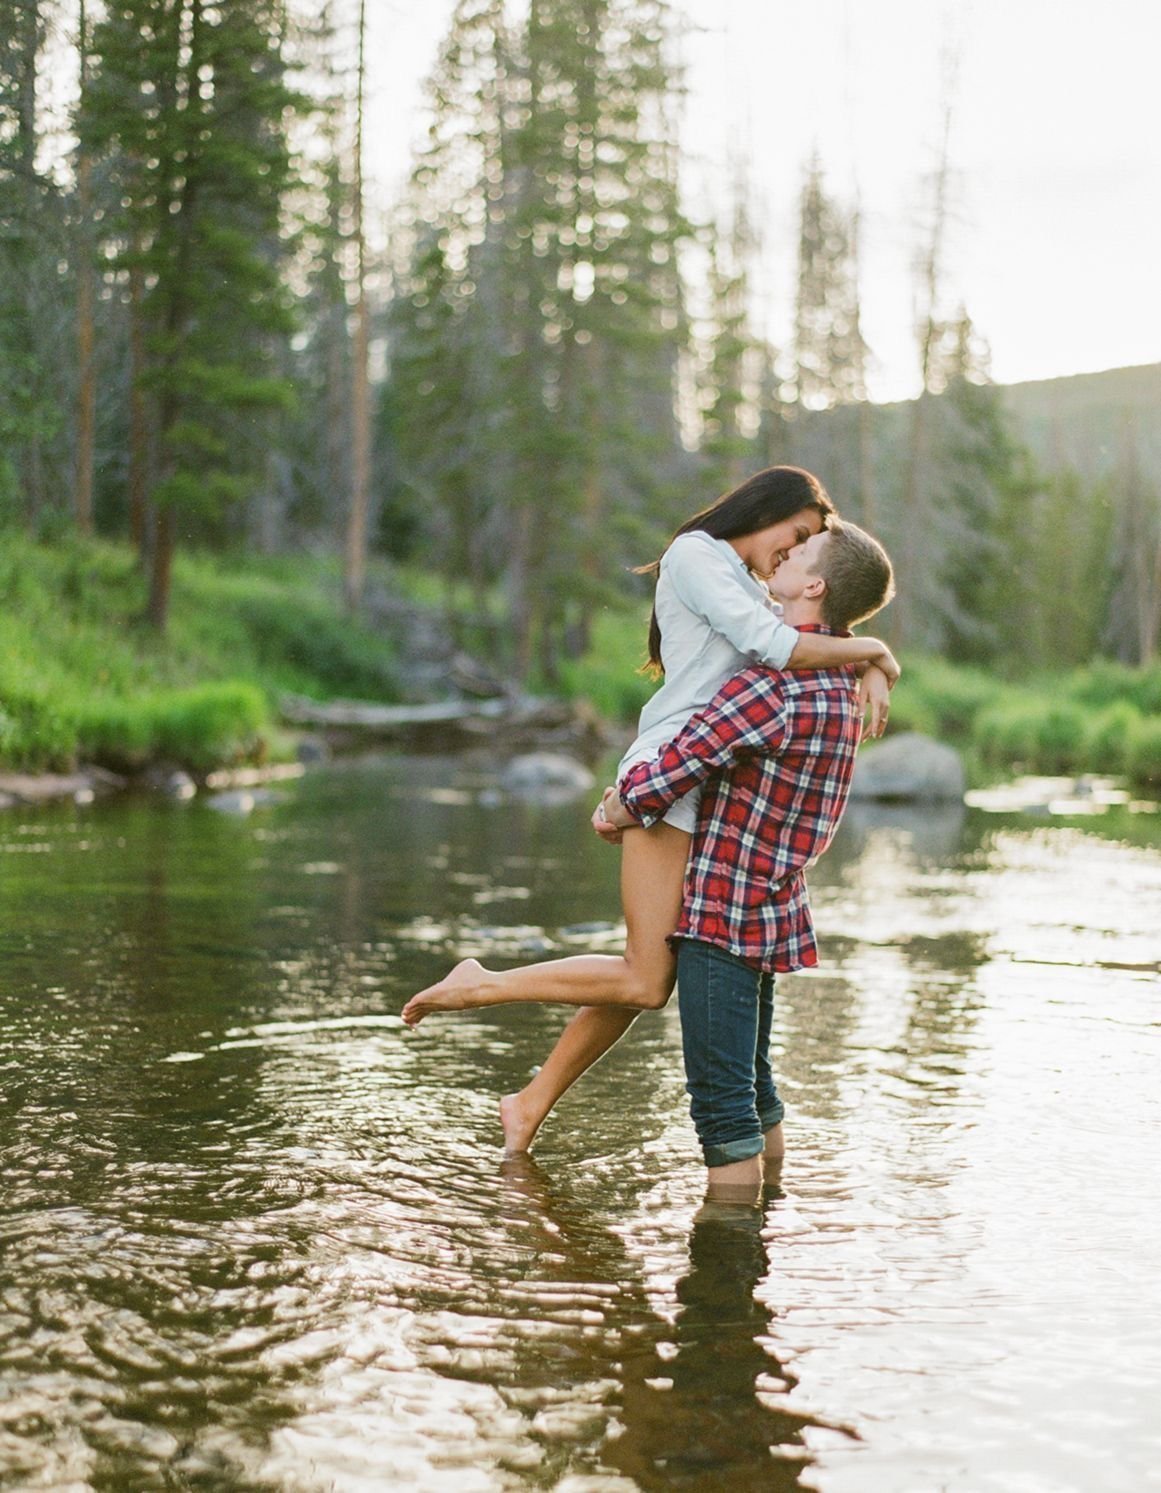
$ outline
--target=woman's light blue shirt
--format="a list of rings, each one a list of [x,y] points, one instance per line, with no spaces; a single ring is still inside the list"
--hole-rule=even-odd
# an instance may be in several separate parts
[[[662,557],[655,596],[665,680],[641,711],[637,736],[618,768],[618,777],[633,763],[656,754],[658,748],[677,734],[695,712],[705,706],[729,677],[753,662],[784,668],[798,640],[799,632],[785,623],[763,585],[753,578],[732,545],[698,530],[676,537]],[[666,820],[691,831],[697,809],[695,804]]]

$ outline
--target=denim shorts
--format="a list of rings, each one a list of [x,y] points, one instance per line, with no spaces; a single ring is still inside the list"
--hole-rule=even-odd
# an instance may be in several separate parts
[[[773,1080],[768,1054],[773,1016],[774,978],[723,949],[697,940],[681,939],[678,952],[677,979],[684,1059],[691,1116],[709,1168],[753,1158],[764,1150],[764,1132],[782,1121],[784,1108]]]

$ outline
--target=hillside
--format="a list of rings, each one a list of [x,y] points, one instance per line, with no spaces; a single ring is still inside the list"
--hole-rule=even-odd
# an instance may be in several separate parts
[[[1161,485],[1161,363],[1003,386],[1005,399],[1017,423],[1019,434],[1047,467],[1071,466],[1090,478],[1112,470],[1126,455],[1134,439],[1141,469]]]

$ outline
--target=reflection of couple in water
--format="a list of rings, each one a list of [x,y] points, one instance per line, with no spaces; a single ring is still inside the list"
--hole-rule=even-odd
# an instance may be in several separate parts
[[[804,871],[829,845],[844,806],[866,706],[873,735],[882,731],[898,666],[884,643],[847,631],[885,605],[894,589],[890,561],[875,539],[839,518],[818,479],[798,468],[776,467],[758,473],[682,526],[658,562],[649,659],[665,680],[643,710],[638,734],[592,819],[595,832],[622,847],[622,896],[628,940],[622,956],[582,955],[494,973],[470,958],[405,1004],[402,1017],[411,1027],[436,1012],[523,1001],[579,1006],[542,1067],[524,1089],[501,1102],[507,1150],[524,1152],[559,1096],[621,1037],[640,1011],[662,1007],[677,984],[691,1113],[714,1190],[755,1191],[783,1156],[782,1108],[768,1060],[775,974],[817,963]]]
[[[793,1404],[796,1376],[779,1358],[769,1309],[756,1293],[769,1271],[767,1232],[777,1235],[777,1211],[771,1212],[769,1230],[761,1207],[707,1199],[692,1220],[684,1266],[674,1270],[672,1287],[640,1279],[641,1261],[627,1251],[623,1230],[594,1225],[593,1209],[569,1197],[570,1178],[548,1178],[528,1154],[504,1158],[499,1185],[506,1202],[519,1208],[524,1223],[545,1228],[531,1276],[535,1283],[583,1298],[590,1283],[599,1283],[602,1329],[573,1337],[567,1362],[542,1354],[539,1337],[510,1373],[518,1387],[615,1381],[616,1389],[605,1401],[606,1429],[597,1450],[601,1466],[638,1489],[761,1489],[763,1493],[798,1493],[804,1469],[813,1461],[804,1429],[825,1424],[832,1433],[853,1434]],[[765,1197],[776,1207],[778,1188],[768,1188]]]

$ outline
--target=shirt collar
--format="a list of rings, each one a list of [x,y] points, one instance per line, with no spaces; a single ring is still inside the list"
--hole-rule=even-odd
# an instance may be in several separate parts
[[[815,633],[841,637],[848,637],[852,635],[848,629],[834,629],[823,623],[797,623],[792,624],[797,632]]]

